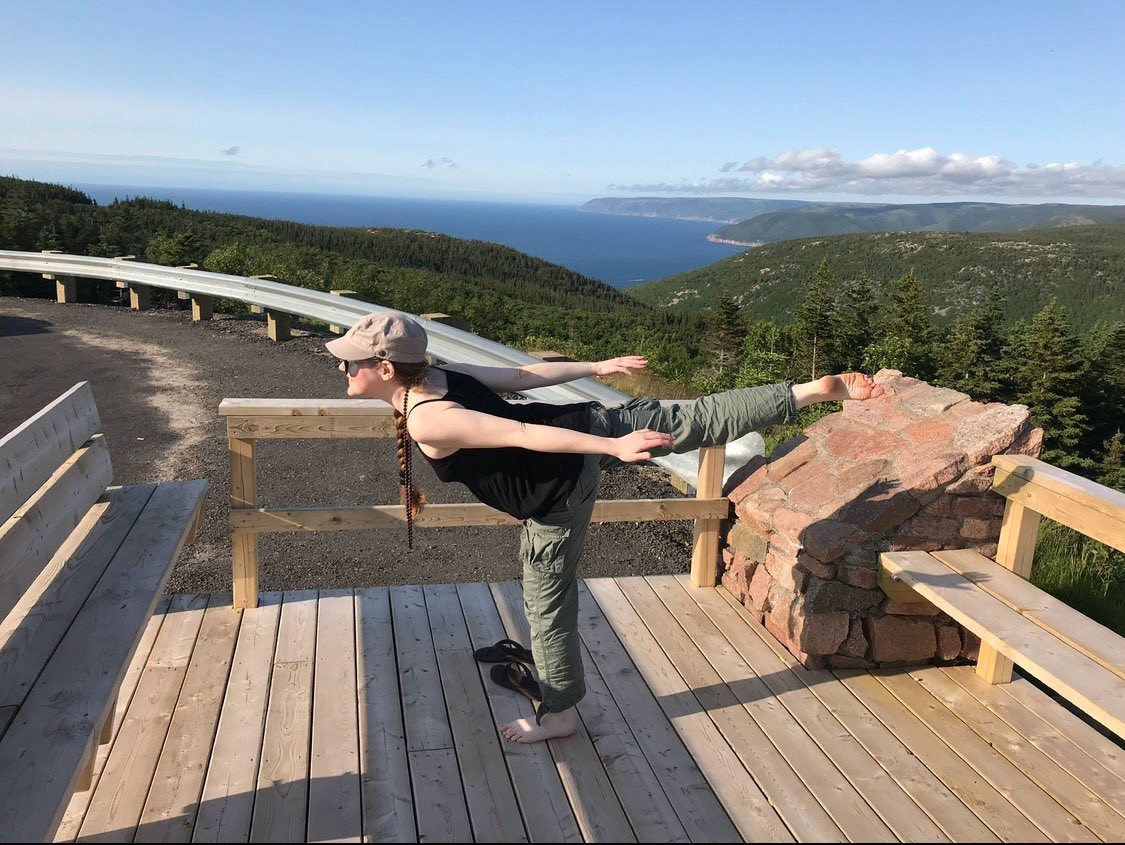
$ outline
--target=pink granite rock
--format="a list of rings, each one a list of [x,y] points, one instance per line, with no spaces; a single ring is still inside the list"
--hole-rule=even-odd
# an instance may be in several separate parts
[[[925,445],[937,442],[943,442],[948,440],[953,432],[951,426],[947,423],[931,420],[910,425],[903,432],[904,437],[914,445]]]
[[[974,662],[978,660],[979,656],[979,651],[981,643],[980,638],[968,630],[962,629],[962,639],[963,643],[961,653],[961,657],[967,660]]]
[[[988,462],[993,455],[1004,453],[1016,440],[1029,419],[1029,412],[1026,406],[993,403],[984,407],[983,412],[962,419],[950,444],[964,452],[969,465],[975,465]]]
[[[773,582],[771,577],[764,566],[757,566],[748,585],[746,598],[757,612],[768,610],[768,595]]]
[[[1035,428],[1022,435],[1006,450],[1005,454],[1020,454],[1038,458],[1041,453],[1043,444],[1044,432],[1043,428]]]
[[[804,548],[815,557],[824,562],[830,562],[851,549],[859,545],[870,536],[869,532],[849,523],[825,519],[813,523],[801,535]]]
[[[797,555],[797,561],[798,565],[810,573],[822,579],[831,579],[835,577],[836,571],[836,566],[832,564],[825,564],[805,552],[799,552]]]
[[[997,494],[990,494],[981,496],[958,496],[953,505],[953,514],[959,517],[972,517],[986,520],[1003,514],[1006,500]]]
[[[868,648],[868,641],[863,631],[863,622],[859,619],[851,620],[849,634],[839,648],[840,654],[856,658],[865,658]]]
[[[878,581],[877,573],[873,568],[865,566],[842,566],[838,568],[837,577],[844,583],[864,589],[873,589],[877,587]]]
[[[768,479],[767,465],[769,461],[763,456],[754,456],[746,465],[732,473],[724,485],[724,491],[728,498],[738,506],[745,498],[758,491]]]
[[[810,575],[798,566],[796,559],[783,555],[778,554],[771,549],[767,554],[763,565],[777,585],[792,593],[802,593]]]
[[[960,530],[960,535],[966,539],[977,540],[986,540],[999,537],[999,524],[994,524],[993,520],[983,520],[970,517],[963,520]]]
[[[957,627],[944,625],[936,627],[937,641],[937,659],[944,661],[954,661],[960,656],[962,648],[961,636]]]
[[[946,451],[939,453],[913,453],[900,456],[897,461],[899,469],[898,481],[900,485],[921,501],[928,503],[930,495],[940,490],[947,484],[963,474],[967,466],[964,456],[959,453]]]
[[[760,562],[764,560],[768,544],[766,534],[761,534],[754,531],[743,522],[737,522],[730,530],[727,540],[729,548],[740,555],[747,561]]]
[[[824,443],[824,451],[829,455],[852,461],[863,461],[894,456],[909,448],[909,444],[898,436],[887,432],[868,429],[860,429],[856,431],[839,430],[826,437]]]
[[[866,633],[871,645],[871,659],[880,664],[887,663],[907,663],[928,661],[935,656],[937,643],[934,626],[930,621],[895,616],[870,617],[866,621]]]
[[[901,616],[935,616],[940,612],[938,608],[930,603],[924,600],[916,602],[900,602],[888,598],[883,605],[885,613]]]
[[[950,483],[945,492],[949,494],[962,495],[980,494],[990,490],[995,467],[990,464],[980,466],[970,467],[962,476]]]
[[[778,446],[769,462],[768,469],[768,477],[771,482],[776,483],[817,457],[818,453],[817,441],[807,438],[798,437]]]
[[[811,655],[829,655],[835,653],[849,633],[849,615],[845,612],[817,613],[810,614],[800,613],[796,607],[793,616],[793,638],[798,650]]]

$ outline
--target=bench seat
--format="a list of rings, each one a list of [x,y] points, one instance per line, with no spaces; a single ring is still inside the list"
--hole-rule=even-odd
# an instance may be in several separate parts
[[[89,385],[81,383],[0,441],[0,842],[50,841],[75,789],[84,789],[99,741],[109,741],[104,728],[112,723],[118,691],[183,545],[195,538],[208,486],[205,480],[107,487],[112,472]]]
[[[1125,738],[1125,639],[1068,607],[999,564],[971,550],[933,552],[911,551],[881,553],[880,560],[884,572],[953,618],[1015,664],[1022,667],[1120,737]]]

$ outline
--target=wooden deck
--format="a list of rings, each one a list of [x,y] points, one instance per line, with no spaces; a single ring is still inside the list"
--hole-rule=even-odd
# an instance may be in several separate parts
[[[684,577],[594,579],[583,583],[581,623],[588,685],[577,736],[532,747],[500,741],[494,723],[532,714],[528,702],[491,684],[470,651],[506,636],[527,639],[519,583],[453,585],[264,594],[258,609],[233,611],[229,595],[169,597],[151,620],[121,692],[111,742],[100,749],[92,790],[75,795],[58,832],[58,840],[292,841],[348,839],[426,841],[1116,841],[1125,839],[1125,754],[1025,681],[986,687],[968,667],[891,673],[805,671],[722,589],[693,589]]]

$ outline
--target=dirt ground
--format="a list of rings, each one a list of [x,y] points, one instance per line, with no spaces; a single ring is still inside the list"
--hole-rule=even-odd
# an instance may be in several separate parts
[[[343,398],[344,382],[322,344],[327,336],[295,328],[293,340],[278,345],[266,339],[264,317],[219,315],[209,322],[192,324],[189,310],[134,311],[111,305],[59,305],[52,300],[0,297],[0,437],[79,381],[92,383],[118,484],[198,478],[211,482],[203,526],[194,544],[186,547],[171,577],[168,592],[217,592],[231,589],[231,543],[228,531],[229,464],[224,421],[217,411],[222,398]],[[414,551],[407,552],[404,530],[263,534],[259,541],[260,588],[272,590],[490,581],[519,578],[518,526],[416,529]],[[257,445],[258,504],[267,507],[398,503],[396,450],[393,439],[265,441]],[[582,566],[583,576],[683,573],[690,567],[691,524],[687,522],[591,525]],[[602,473],[600,499],[679,497],[657,466],[630,466]],[[420,456],[415,462],[417,485],[434,502],[473,502],[465,487],[440,483]]]

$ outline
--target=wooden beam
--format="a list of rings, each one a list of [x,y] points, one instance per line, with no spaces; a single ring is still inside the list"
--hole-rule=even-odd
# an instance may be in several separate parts
[[[691,571],[692,583],[697,587],[714,587],[717,582],[720,522],[729,516],[729,501],[721,498],[725,457],[725,446],[701,447],[696,492],[697,501],[723,501],[726,506],[719,517],[696,518],[693,532],[693,550]]]
[[[1040,514],[1009,498],[1006,504],[999,540],[996,563],[1025,579],[1030,579],[1040,518]],[[976,673],[989,684],[1006,684],[1011,682],[1014,665],[1012,661],[987,642],[981,641]],[[998,467],[997,473],[1003,471]]]
[[[233,608],[258,607],[258,579],[257,538],[254,534],[242,533],[233,537],[232,560]],[[231,437],[229,441],[231,472],[230,507],[234,509],[253,508],[256,503],[256,485],[254,455],[254,441]]]
[[[401,505],[381,505],[338,508],[232,509],[230,515],[231,530],[235,535],[273,532],[358,530],[399,527],[406,521]],[[591,521],[597,523],[701,519],[716,520],[727,517],[730,502],[724,498],[706,499],[609,500],[596,502]],[[518,524],[519,520],[483,504],[428,504],[414,522],[417,527],[452,527],[478,525]]]
[[[73,276],[55,276],[56,286],[56,296],[58,304],[68,304],[76,302],[76,278]]]
[[[129,285],[130,306],[131,310],[139,311],[148,310],[151,306],[151,290],[150,286],[131,283]]]
[[[1121,551],[1125,551],[1125,494],[1030,457],[1013,455],[996,455],[991,461],[996,467],[992,490],[1050,519],[1068,526]]]
[[[228,436],[244,439],[335,439],[393,437],[397,435],[393,420],[390,416],[366,417],[360,416],[305,417],[228,417]]]

